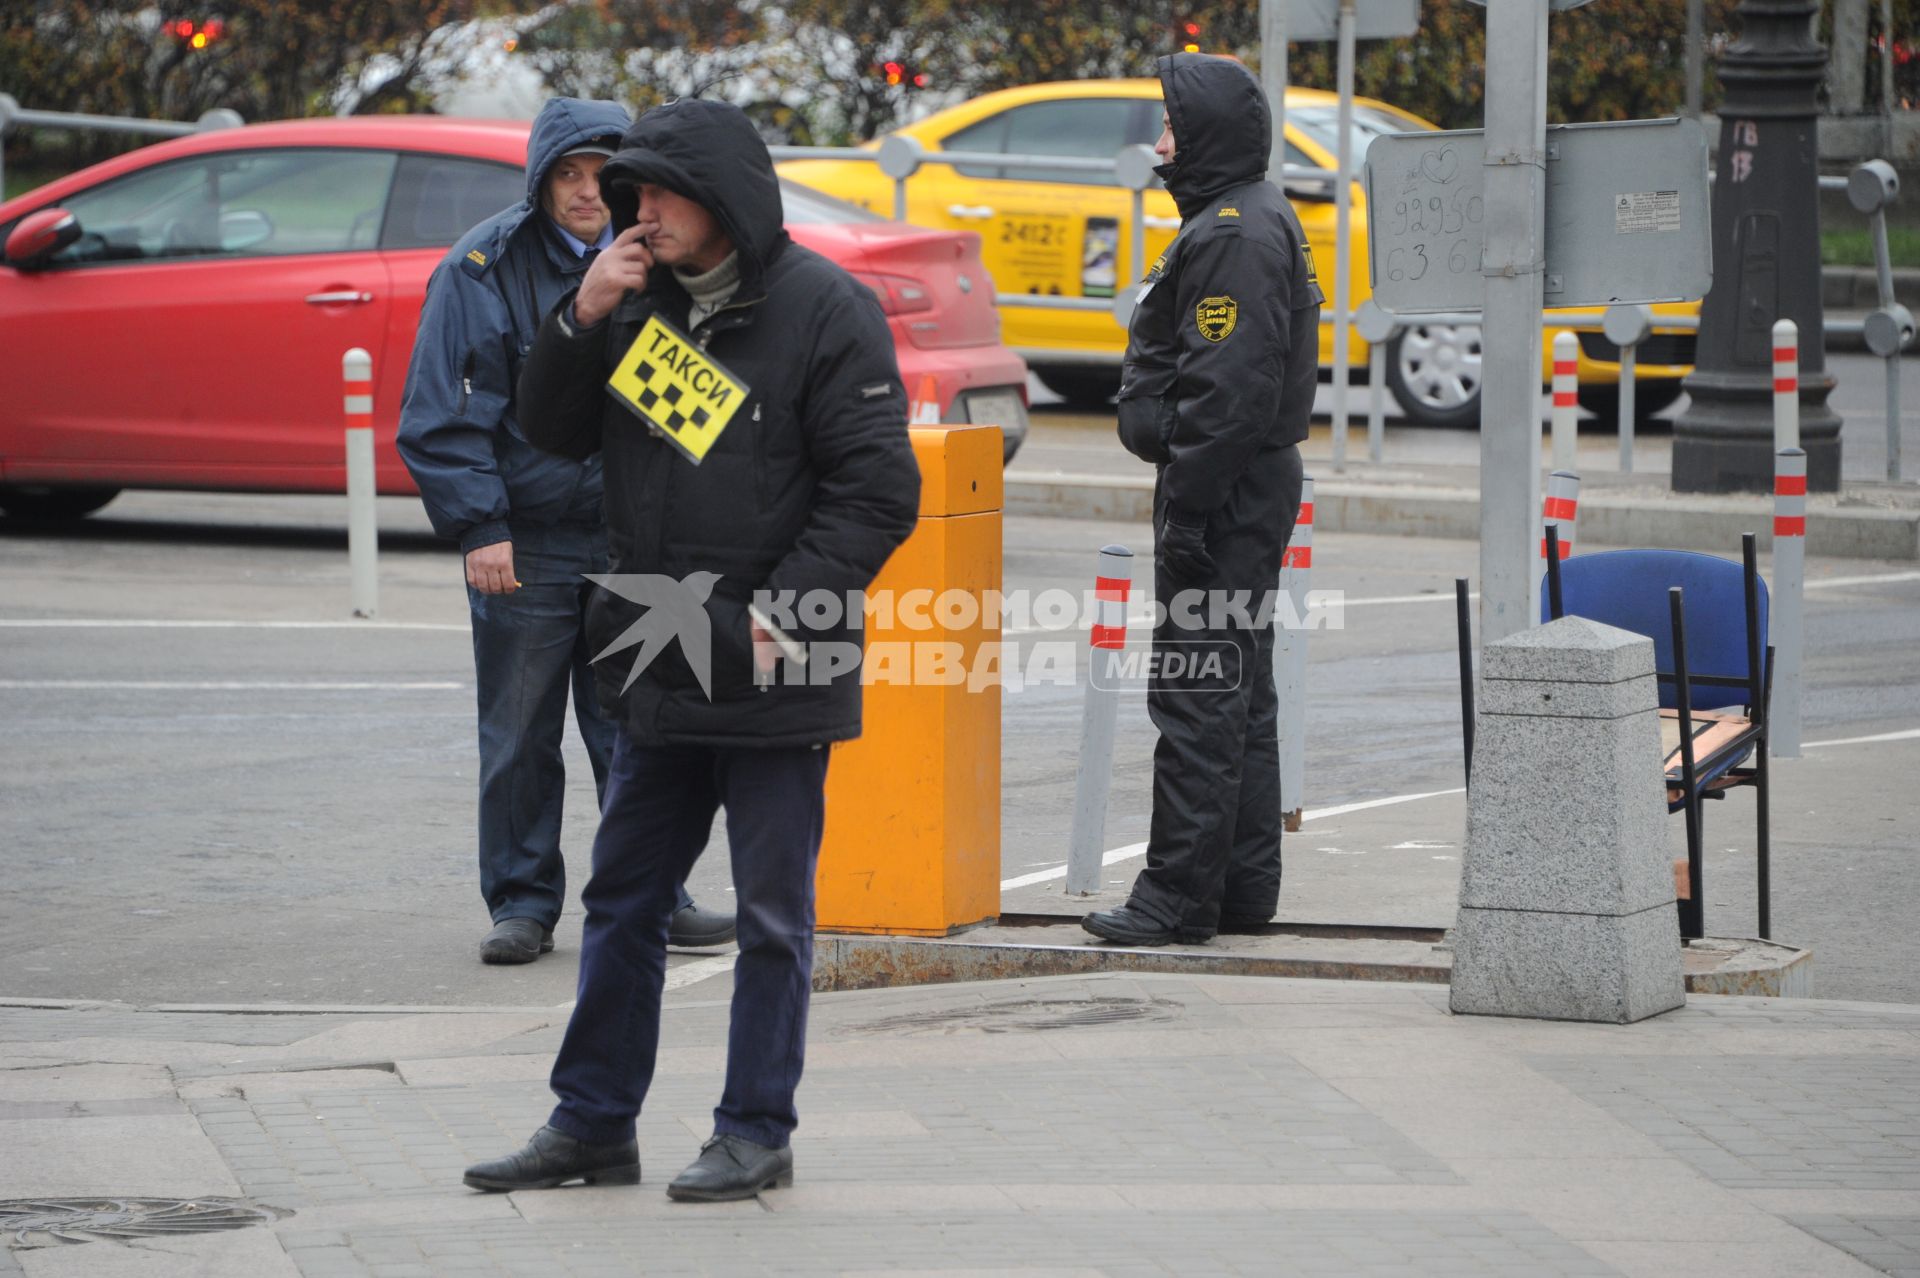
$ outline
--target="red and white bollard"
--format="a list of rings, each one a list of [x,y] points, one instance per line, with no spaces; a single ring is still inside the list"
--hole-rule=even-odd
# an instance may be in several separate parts
[[[1287,831],[1298,831],[1303,807],[1304,780],[1308,597],[1311,570],[1314,518],[1314,479],[1305,476],[1302,484],[1301,501],[1293,532],[1283,557],[1278,587],[1291,606],[1275,610],[1279,625],[1274,648],[1274,674],[1279,707],[1279,765],[1284,826]]]
[[[1581,479],[1577,473],[1564,470],[1555,470],[1549,477],[1543,506],[1543,531],[1539,555],[1544,561],[1548,555],[1548,544],[1544,531],[1544,526],[1556,528],[1559,558],[1566,559],[1572,552]]]
[[[1126,546],[1108,545],[1100,551],[1095,588],[1095,613],[1092,626],[1072,828],[1067,867],[1066,893],[1084,896],[1099,891],[1104,863],[1105,820],[1111,784],[1122,653],[1126,642],[1128,598],[1130,594],[1133,554]]]
[[[1551,420],[1552,464],[1556,471],[1571,470],[1577,465],[1578,367],[1578,339],[1572,332],[1562,331],[1553,339],[1552,409]]]
[[[1769,712],[1769,732],[1774,757],[1797,758],[1801,753],[1804,628],[1804,576],[1807,460],[1804,451],[1795,446],[1776,452],[1773,577],[1768,630],[1774,651],[1774,668]]]
[[[358,347],[348,350],[343,357],[345,440],[348,511],[348,532],[353,611],[356,616],[369,618],[375,615],[378,604],[376,494],[372,421],[373,409],[372,363],[369,353]]]
[[[1776,451],[1799,448],[1799,349],[1797,325],[1792,319],[1780,319],[1773,327],[1773,385],[1774,439]]]

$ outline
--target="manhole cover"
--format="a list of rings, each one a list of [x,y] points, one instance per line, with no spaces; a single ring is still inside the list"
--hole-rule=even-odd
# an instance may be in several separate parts
[[[1072,1000],[1032,1000],[991,1004],[977,1007],[904,1014],[849,1027],[851,1032],[866,1034],[893,1033],[948,1033],[958,1030],[974,1030],[987,1033],[1031,1032],[1089,1027],[1121,1022],[1171,1020],[1179,1015],[1179,1004],[1154,1000],[1113,997]]]
[[[45,1199],[0,1200],[0,1235],[11,1234],[16,1241],[26,1242],[28,1234],[41,1233],[66,1242],[84,1242],[94,1238],[130,1238],[224,1231],[275,1221],[290,1212],[228,1198],[169,1199],[49,1198]]]

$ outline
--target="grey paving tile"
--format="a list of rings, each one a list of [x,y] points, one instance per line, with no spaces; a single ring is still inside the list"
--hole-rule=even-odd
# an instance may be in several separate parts
[[[1522,1273],[1539,1278],[1596,1278],[1616,1272],[1525,1216],[1503,1213],[1321,1211],[1017,1213],[994,1219],[992,1229],[960,1229],[947,1213],[868,1215],[777,1213],[742,1218],[675,1209],[661,1220],[501,1221],[452,1229],[350,1230],[351,1253],[369,1275],[413,1273],[416,1265],[433,1274],[540,1273],[582,1278],[628,1271],[660,1275],[837,1275],[848,1270],[874,1270],[877,1256],[904,1270],[1047,1271],[1188,1278],[1208,1275],[1333,1274],[1410,1278],[1421,1275]],[[346,1274],[335,1248],[289,1248],[306,1274],[310,1257]]]
[[[1920,1138],[1906,1133],[1920,1124],[1920,1052],[1910,1056],[1555,1056],[1528,1057],[1528,1063],[1597,1107],[1629,1123],[1718,1183],[1741,1188],[1829,1186],[1852,1189],[1920,1189]]]

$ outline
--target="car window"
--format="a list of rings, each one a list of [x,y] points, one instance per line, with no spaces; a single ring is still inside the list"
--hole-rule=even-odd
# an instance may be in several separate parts
[[[79,220],[82,237],[52,260],[56,266],[82,266],[93,263],[304,254],[374,248],[396,160],[390,151],[299,149],[201,155],[140,171],[61,201]]]
[[[1365,158],[1367,148],[1373,139],[1386,134],[1425,131],[1425,127],[1415,120],[1385,109],[1354,104],[1350,137],[1351,161],[1357,173]],[[1337,107],[1314,106],[1293,109],[1288,112],[1288,119],[1328,152],[1337,155],[1338,121]]]
[[[1087,98],[1032,103],[1013,108],[942,139],[942,149],[1002,152],[1008,154],[1112,159],[1122,146],[1132,141],[1137,117],[1135,100]],[[1113,174],[1062,169],[989,169],[985,166],[955,166],[962,172],[975,177],[1001,177],[1011,180],[1114,186],[1118,183]]]
[[[941,150],[1004,153],[1007,123],[1010,112],[1002,112],[958,131],[941,140]],[[978,178],[997,178],[1003,176],[1003,170],[996,166],[970,165],[953,165],[955,171],[966,176]]]
[[[524,168],[485,160],[427,155],[401,155],[379,242],[383,249],[400,249],[450,246],[476,224],[525,199],[527,182]]]
[[[815,224],[838,225],[861,224],[886,220],[879,215],[857,206],[822,194],[783,179],[780,184],[784,210],[784,221],[788,224]]]

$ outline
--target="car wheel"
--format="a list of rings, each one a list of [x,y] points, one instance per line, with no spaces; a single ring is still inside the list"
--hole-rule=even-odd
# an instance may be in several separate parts
[[[1042,384],[1074,408],[1096,412],[1108,407],[1119,391],[1121,371],[1118,365],[1109,367],[1037,367],[1033,370]]]
[[[1636,381],[1634,403],[1636,422],[1642,422],[1674,404],[1683,393],[1682,380],[1677,378]],[[1578,401],[1580,406],[1607,424],[1617,423],[1619,414],[1619,389],[1617,385],[1579,386]]]
[[[11,517],[23,519],[56,520],[78,519],[99,510],[119,494],[120,489],[101,487],[52,487],[34,485],[30,486],[0,486],[0,511]]]
[[[1482,372],[1481,329],[1474,325],[1414,324],[1392,341],[1386,360],[1387,384],[1408,419],[1416,424],[1449,427],[1478,426]]]

